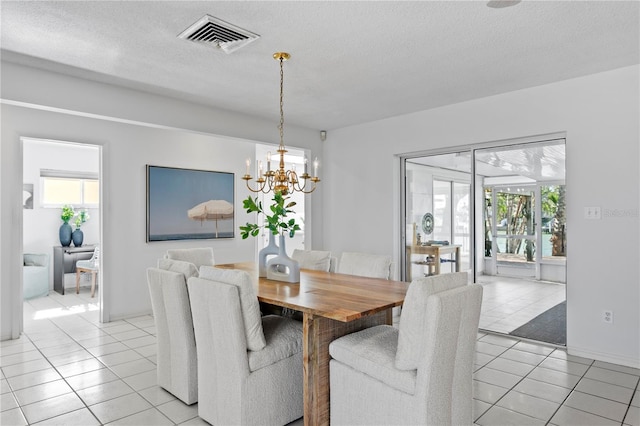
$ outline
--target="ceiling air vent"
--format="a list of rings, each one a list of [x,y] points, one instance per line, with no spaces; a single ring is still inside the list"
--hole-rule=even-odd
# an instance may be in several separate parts
[[[259,35],[226,22],[210,15],[206,15],[177,36],[180,38],[219,48],[228,54],[258,39]]]

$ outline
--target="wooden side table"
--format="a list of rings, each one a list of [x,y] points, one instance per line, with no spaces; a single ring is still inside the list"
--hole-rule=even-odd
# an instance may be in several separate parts
[[[79,260],[86,260],[91,258],[95,249],[95,245],[84,245],[80,247],[70,247],[54,246],[53,248],[54,290],[63,295],[65,294],[64,289],[64,274],[76,272],[76,262]]]
[[[446,254],[453,254],[455,258],[454,260],[455,264],[455,271],[460,272],[460,245],[414,245],[412,246],[407,246],[406,249],[407,277],[408,281],[412,281],[411,272],[411,255],[414,254],[427,255],[433,258],[433,262],[425,262],[420,264],[427,265],[429,268],[429,273],[437,275],[440,273],[440,256]]]

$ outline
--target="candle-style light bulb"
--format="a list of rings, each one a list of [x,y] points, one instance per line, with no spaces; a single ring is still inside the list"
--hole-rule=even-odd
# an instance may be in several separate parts
[[[308,160],[305,155],[304,160],[304,174],[306,175],[308,172]]]
[[[317,172],[319,164],[317,157],[316,157],[313,163],[314,167],[314,177],[317,177],[318,173]]]
[[[250,158],[247,158],[246,161],[246,174],[249,175],[250,175],[250,166],[251,162]]]
[[[259,177],[262,178],[263,172],[263,165],[261,159],[258,164],[259,166]]]
[[[267,155],[267,171],[268,173],[271,169],[270,164],[271,166],[271,152],[268,152]]]

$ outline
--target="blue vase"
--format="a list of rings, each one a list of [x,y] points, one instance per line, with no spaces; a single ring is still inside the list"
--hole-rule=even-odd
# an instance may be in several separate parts
[[[63,247],[67,247],[70,246],[72,238],[72,227],[66,222],[60,226],[59,231],[59,238],[60,242]]]
[[[83,232],[80,228],[76,228],[72,233],[72,237],[73,243],[75,247],[79,247],[82,246],[83,240]]]

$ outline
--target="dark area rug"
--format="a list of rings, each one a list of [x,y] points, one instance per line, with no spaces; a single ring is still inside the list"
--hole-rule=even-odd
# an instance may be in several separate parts
[[[538,341],[559,345],[566,345],[566,301],[551,308],[508,334],[515,336]]]

